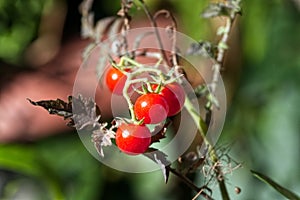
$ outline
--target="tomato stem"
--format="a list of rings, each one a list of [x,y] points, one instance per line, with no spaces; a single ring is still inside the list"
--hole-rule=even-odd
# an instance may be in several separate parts
[[[123,66],[125,65],[125,67],[127,63],[124,62],[127,62],[137,67],[142,67],[143,65],[130,58],[126,56],[122,56],[119,63],[122,67]]]
[[[123,56],[120,61],[121,66],[122,65],[126,64],[123,62],[127,62],[139,68],[134,71],[128,72],[124,71],[124,73],[127,77],[123,90],[123,95],[125,99],[127,102],[131,117],[131,119],[135,124],[139,124],[142,122],[136,118],[134,111],[134,107],[132,102],[129,96],[128,91],[131,85],[132,85],[136,83],[146,83],[147,86],[149,91],[152,91],[150,84],[147,78],[135,78],[138,76],[146,72],[156,74],[159,78],[161,83],[162,82],[164,81],[164,77],[162,71],[156,68],[150,67],[146,67],[146,66],[135,61],[127,57]],[[160,60],[157,62],[161,62]]]

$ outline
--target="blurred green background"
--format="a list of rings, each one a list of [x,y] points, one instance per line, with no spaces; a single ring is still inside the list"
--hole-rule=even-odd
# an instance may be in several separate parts
[[[300,194],[300,88],[300,7],[298,1],[284,0],[263,1],[259,0],[245,0],[242,5],[244,13],[240,19],[240,41],[242,57],[241,72],[233,98],[229,108],[223,132],[219,144],[232,144],[231,156],[236,160],[243,163],[243,167],[228,176],[228,188],[233,199],[286,199],[274,190],[251,175],[250,169],[262,172],[296,193]],[[93,158],[83,146],[78,136],[74,134],[64,134],[29,143],[1,144],[0,149],[0,199],[38,199],[68,199],[73,200],[118,199],[138,200],[157,199],[161,200],[186,199],[177,192],[178,183],[173,176],[166,186],[160,171],[148,174],[127,174],[115,171],[106,167]],[[19,66],[23,65],[23,53],[28,46],[37,36],[41,17],[45,6],[56,1],[48,0],[0,0],[0,61]],[[198,16],[208,1],[193,0],[181,1],[177,0],[161,1],[150,1],[153,9],[160,6],[169,6],[175,11],[184,31],[197,40],[208,37],[209,31],[209,23]],[[78,11],[79,1],[66,1],[68,10],[64,32],[64,38],[72,33],[79,34],[80,17]],[[118,9],[118,1],[95,1],[96,19],[115,14]],[[234,186],[239,186],[242,190],[241,194],[234,194]],[[217,188],[215,187],[214,199],[220,199]]]

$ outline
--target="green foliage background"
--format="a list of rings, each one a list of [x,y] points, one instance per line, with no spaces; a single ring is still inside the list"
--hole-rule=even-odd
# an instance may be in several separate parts
[[[262,1],[258,0],[244,0],[243,5],[243,14],[240,22],[241,40],[243,61],[240,81],[229,111],[220,143],[232,143],[232,157],[243,163],[243,168],[228,176],[229,190],[233,199],[285,199],[267,185],[254,178],[250,173],[250,169],[254,169],[267,175],[286,187],[300,194],[300,111],[299,107],[300,99],[300,10],[289,0]],[[172,180],[168,185],[164,185],[162,175],[158,172],[147,174],[126,174],[117,172],[107,168],[94,159],[86,150],[75,133],[55,136],[27,144],[9,144],[0,146],[0,199],[10,199],[16,195],[29,195],[30,199],[70,199],[74,200],[101,199],[176,199],[176,192],[170,192],[173,187]],[[0,58],[4,61],[18,64],[25,48],[35,36],[41,13],[46,1],[0,0]],[[184,1],[174,0],[163,2],[173,7],[187,34],[197,39],[208,37],[209,30],[207,22],[200,18],[200,12],[204,7],[207,1],[191,0]],[[234,186],[241,186],[242,192],[238,195],[234,193]],[[105,9],[110,7],[108,0]],[[160,2],[155,0],[154,7]],[[219,199],[217,192],[214,198]]]
[[[30,0],[26,1],[18,0],[1,0],[0,3],[0,58],[8,62],[16,64],[20,62],[22,58],[22,54],[27,46],[35,36],[37,32],[39,22],[42,11],[48,6],[46,5],[52,1],[50,0]]]

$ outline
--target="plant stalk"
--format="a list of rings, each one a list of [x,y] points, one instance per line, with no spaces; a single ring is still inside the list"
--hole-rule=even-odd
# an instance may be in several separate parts
[[[167,169],[176,176],[182,181],[189,187],[196,192],[200,194],[197,195],[202,195],[205,199],[209,200],[213,200],[212,199],[207,193],[203,191],[203,188],[199,188],[189,179],[185,176],[169,166],[167,166]]]
[[[164,49],[163,45],[162,40],[159,33],[157,24],[153,16],[150,12],[148,7],[145,3],[144,0],[139,0],[142,6],[142,7],[150,21],[151,24],[154,29],[155,34],[157,39],[161,54],[162,54],[164,60],[167,64],[168,66],[169,64],[168,58],[167,56],[164,50]]]

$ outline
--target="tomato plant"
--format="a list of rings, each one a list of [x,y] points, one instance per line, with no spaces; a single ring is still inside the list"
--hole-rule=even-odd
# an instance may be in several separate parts
[[[122,123],[119,127],[116,132],[116,143],[119,149],[123,152],[130,155],[135,155],[143,153],[147,150],[151,142],[151,135],[150,131],[147,127],[143,125],[128,124]]]
[[[185,93],[183,88],[179,83],[175,82],[173,82],[162,87],[160,91],[159,90],[159,94],[163,96],[167,103],[169,107],[169,111],[167,116],[172,116],[178,114],[181,110],[184,104],[185,100]],[[155,91],[156,90],[158,86],[157,84],[153,84],[151,88]]]
[[[91,137],[98,154],[103,157],[103,147],[112,146],[114,138],[119,149],[126,154],[133,155],[141,154],[147,151],[151,143],[158,142],[165,138],[168,130],[173,131],[168,125],[173,122],[176,126],[176,120],[171,119],[165,124],[161,123],[169,116],[177,115],[184,105],[189,117],[182,117],[183,121],[193,120],[196,130],[186,127],[186,133],[182,139],[188,138],[186,134],[199,133],[201,138],[196,137],[190,152],[178,152],[178,147],[185,147],[189,142],[180,140],[176,141],[175,151],[169,152],[163,147],[152,148],[144,155],[159,165],[162,170],[166,183],[170,173],[175,175],[196,192],[197,196],[201,195],[207,199],[211,199],[211,190],[208,186],[216,177],[223,199],[230,199],[226,188],[224,172],[232,170],[230,157],[224,161],[226,154],[215,148],[214,144],[207,138],[210,122],[214,116],[214,112],[219,106],[216,91],[220,79],[219,72],[222,67],[230,30],[236,16],[240,11],[239,0],[224,1],[227,3],[215,3],[207,7],[202,15],[206,18],[225,16],[225,25],[218,29],[219,43],[214,43],[206,41],[190,41],[188,49],[179,47],[181,43],[177,43],[177,26],[174,16],[168,10],[161,10],[152,14],[143,0],[138,2],[147,15],[153,27],[150,32],[145,29],[137,35],[133,42],[130,38],[130,9],[134,6],[138,6],[131,1],[122,1],[121,10],[117,13],[123,21],[121,27],[103,32],[116,33],[121,32],[120,37],[113,37],[107,41],[100,42],[102,48],[106,47],[109,51],[100,51],[100,56],[118,57],[119,63],[112,62],[105,75],[105,83],[111,92],[122,96],[126,102],[130,115],[125,117],[117,112],[111,124],[100,121],[101,115],[96,112],[99,108],[93,100],[93,98],[71,97],[67,103],[60,100],[52,101],[31,102],[32,104],[44,106],[49,112],[62,116],[66,119],[70,119],[69,125],[75,127],[78,131],[85,130],[91,131]],[[190,95],[185,95],[183,88],[176,80],[191,83],[180,60],[181,55],[196,56],[204,56],[212,60],[212,74],[211,81],[207,84],[202,83],[195,86],[195,97],[203,97],[205,112],[205,119],[200,115],[193,103]],[[83,17],[85,37],[90,37],[96,41],[85,49],[86,56],[90,54],[92,49],[97,46],[102,39],[98,35],[103,26],[118,22],[108,20],[94,28],[91,12],[86,11]],[[141,46],[141,39],[153,34],[158,46],[154,50]],[[207,181],[199,188],[187,175],[193,174],[198,171],[203,173]],[[170,25],[160,33],[156,22],[161,14],[170,19]],[[147,58],[154,58],[155,62],[146,63],[138,61],[137,56],[143,56]],[[105,62],[99,62],[96,69],[101,72],[105,66]],[[164,49],[164,42],[171,44],[171,49]],[[82,6],[82,9],[90,6],[91,1],[87,1],[86,6]],[[156,124],[151,126],[152,136],[147,124]],[[141,94],[134,103],[136,94]],[[161,33],[169,32],[165,37]],[[176,166],[171,166],[176,159]],[[173,153],[180,153],[174,157]],[[169,161],[172,156],[175,160]],[[138,90],[141,85],[142,90]],[[134,50],[130,49],[132,45]],[[210,170],[204,173],[206,169]],[[236,164],[236,168],[240,166]]]
[[[149,93],[147,94],[141,95],[136,101],[134,105],[134,109],[135,115],[138,120],[142,120],[143,119],[144,124],[156,124],[161,122],[167,118],[169,107],[165,99],[162,95],[154,93]]]

